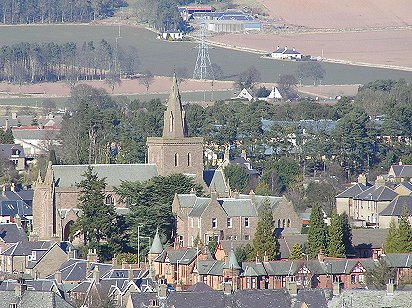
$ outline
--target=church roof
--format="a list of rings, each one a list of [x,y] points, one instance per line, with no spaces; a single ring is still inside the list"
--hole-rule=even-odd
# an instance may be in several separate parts
[[[93,164],[95,165],[90,165],[97,174],[99,178],[106,178],[106,184],[109,186],[119,186],[122,181],[146,181],[158,175],[155,164]],[[57,187],[75,187],[77,183],[81,182],[83,179],[83,175],[87,169],[88,165],[53,165],[52,168],[55,182]]]

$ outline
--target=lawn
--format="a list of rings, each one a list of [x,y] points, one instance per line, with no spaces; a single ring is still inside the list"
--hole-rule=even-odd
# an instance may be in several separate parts
[[[169,42],[156,39],[155,33],[144,29],[130,26],[121,26],[121,39],[118,40],[120,45],[125,47],[130,46],[135,47],[141,63],[140,70],[150,69],[156,75],[170,76],[174,70],[186,67],[192,73],[196,61],[197,53],[196,44],[192,42]],[[118,34],[118,26],[90,25],[40,25],[38,26],[0,26],[1,45],[7,45],[23,41],[36,42],[45,42],[52,41],[60,43],[70,41],[80,42],[105,39],[114,45],[115,38]],[[298,63],[263,59],[257,54],[219,48],[212,48],[210,52],[211,61],[222,67],[226,79],[235,81],[236,75],[253,64],[261,73],[262,81],[275,82],[280,74],[294,74],[297,69]],[[326,63],[322,63],[326,73],[323,84],[360,84],[379,79],[396,79],[403,78],[412,81],[412,72],[408,72],[392,70]]]

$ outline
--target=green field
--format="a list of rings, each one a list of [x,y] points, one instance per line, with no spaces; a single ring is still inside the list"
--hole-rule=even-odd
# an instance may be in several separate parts
[[[140,70],[150,69],[156,75],[170,76],[174,69],[187,68],[189,72],[193,71],[197,55],[196,43],[190,42],[169,42],[156,39],[156,34],[147,30],[129,26],[122,26],[119,44],[125,47],[132,46],[136,48],[141,63]],[[88,25],[39,25],[37,26],[0,26],[0,44],[7,45],[23,41],[36,42],[65,42],[70,41],[81,42],[93,40],[97,42],[103,38],[114,44],[115,38],[118,34],[118,26]],[[250,53],[218,48],[212,48],[210,52],[211,61],[222,67],[226,79],[236,80],[236,75],[253,64],[261,73],[264,82],[275,82],[280,74],[295,73],[298,63],[263,59],[258,55]],[[412,72],[354,66],[326,63],[321,63],[327,72],[323,84],[359,84],[379,79],[401,79],[412,80]]]

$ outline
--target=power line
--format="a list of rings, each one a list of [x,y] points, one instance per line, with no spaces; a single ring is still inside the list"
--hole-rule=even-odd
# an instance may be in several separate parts
[[[200,43],[198,46],[198,54],[195,67],[193,74],[193,79],[203,80],[207,79],[214,80],[214,76],[212,67],[209,55],[208,46],[206,43],[207,32],[206,23],[202,18],[199,37]]]

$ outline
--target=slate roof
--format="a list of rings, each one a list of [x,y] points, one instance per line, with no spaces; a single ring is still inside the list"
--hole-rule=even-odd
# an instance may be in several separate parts
[[[220,204],[228,216],[229,217],[237,217],[241,216],[250,217],[254,217],[258,216],[258,214],[250,199],[242,199],[227,198],[223,199],[218,199],[219,204]]]
[[[203,179],[205,183],[210,189],[214,189],[219,193],[223,193],[227,192],[227,187],[224,175],[222,170],[220,169],[212,169],[208,170],[204,170],[203,173]]]
[[[49,308],[70,308],[75,307],[70,304],[60,297],[60,296],[53,292],[34,291],[28,290],[24,292],[20,300],[15,294],[15,290],[11,291],[0,291],[0,298],[2,299],[0,302],[0,308],[9,308],[11,303],[19,303],[19,307],[42,308],[46,307]]]
[[[348,306],[352,308],[377,307],[392,307],[409,308],[412,301],[412,291],[395,291],[393,295],[388,295],[386,290],[379,291],[377,290],[368,290],[346,289],[337,297],[333,297],[328,306],[331,308],[339,308]]]
[[[206,208],[209,204],[211,199],[209,198],[207,198],[197,197],[193,206],[193,208],[189,214],[189,216],[194,217],[200,217],[203,213]]]
[[[191,263],[201,251],[195,248],[189,248],[183,248],[175,249],[171,248],[163,250],[163,252],[153,261],[156,262],[164,262],[165,258],[169,258],[169,262],[172,264],[177,264],[177,263],[186,265]]]
[[[160,239],[158,231],[158,229],[157,228],[155,236],[153,240],[153,242],[149,251],[149,255],[150,253],[155,254],[160,254],[163,250],[163,246]]]
[[[394,175],[396,177],[407,178],[411,178],[412,176],[412,165],[392,165],[390,169],[390,174],[392,170]]]
[[[30,129],[24,128],[26,129],[19,129],[13,128],[12,130],[14,138],[20,140],[59,140],[59,134],[60,130],[58,129],[42,129],[36,128]]]
[[[24,151],[23,147],[19,144],[0,144],[0,157],[9,158],[13,155],[13,151],[14,149],[14,153],[18,153],[17,157],[22,158],[24,157]]]
[[[23,217],[32,216],[32,206],[28,204],[22,200],[1,200],[1,196],[0,199],[0,216],[7,216],[14,217],[18,214],[20,215],[19,216],[23,218]]]
[[[17,118],[13,118],[10,116],[0,116],[0,127],[5,127],[6,125],[6,120],[8,120],[8,123],[9,127],[13,127],[13,126],[17,127],[18,125],[25,126],[31,126],[34,117],[32,116],[18,115]],[[54,115],[53,117],[45,116],[40,116],[36,117],[37,121],[38,121],[39,125],[45,125],[52,120],[58,125],[60,125],[62,121],[63,117],[62,115]]]
[[[113,268],[111,264],[95,263],[91,262],[90,265],[89,271],[87,271],[87,261],[83,259],[77,259],[71,258],[64,262],[61,266],[59,270],[61,272],[62,280],[65,281],[82,281],[91,276],[95,265],[98,264],[101,277],[102,277]],[[49,279],[55,279],[55,274],[46,277]]]
[[[227,262],[225,262],[224,267],[224,269],[241,269],[241,268],[237,260],[235,253],[233,249],[231,249],[228,255]]]
[[[42,279],[39,279],[35,280],[27,280],[24,282],[27,286],[28,291],[29,290],[40,291],[52,291],[53,288],[58,288],[56,282],[53,280]],[[0,285],[0,291],[14,291],[16,286],[17,282],[16,280],[4,280]]]
[[[400,183],[395,189],[402,186],[404,187],[411,192],[412,192],[412,183],[408,181],[404,181]]]
[[[93,165],[90,165],[97,174],[99,178],[106,178],[107,185],[112,187],[119,186],[122,181],[146,181],[158,175],[155,164],[97,164]],[[53,165],[52,167],[56,186],[61,187],[74,187],[83,179],[82,175],[87,169],[88,165]]]
[[[204,292],[213,291],[213,287],[212,289],[210,286],[203,282],[198,282],[188,288],[187,291],[190,292]]]
[[[337,195],[336,198],[352,198],[358,195],[370,187],[371,187],[371,184],[367,183],[369,184],[365,185],[361,183],[356,183],[342,192]]]
[[[39,241],[35,242],[25,241],[20,241],[10,247],[4,251],[3,250],[2,255],[9,256],[27,256],[31,254],[33,250],[39,249],[43,249],[47,250],[48,249],[50,245],[50,241]]]
[[[200,260],[196,262],[196,269],[199,275],[207,275],[218,276],[222,276],[223,274],[224,261],[212,260]]]
[[[354,197],[354,199],[361,200],[382,201],[392,201],[398,194],[391,189],[385,186],[378,186],[374,185]]]
[[[379,215],[382,216],[400,216],[405,206],[407,208],[409,215],[412,215],[412,195],[402,196],[403,195],[399,195],[394,199],[392,200],[386,208],[381,211]]]
[[[382,257],[384,258],[384,259],[390,267],[405,268],[411,268],[412,266],[412,254],[410,253],[389,253]]]
[[[16,243],[20,241],[28,241],[27,235],[26,234],[23,228],[18,227],[16,224],[12,223],[5,224],[3,223],[1,224],[0,225],[0,238],[6,243]]]
[[[193,208],[194,205],[196,201],[197,197],[195,194],[177,194],[177,197],[179,201],[181,209],[182,208]]]

